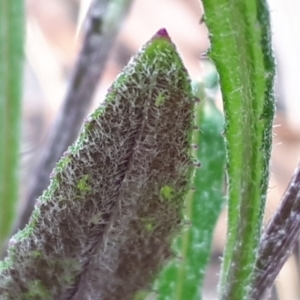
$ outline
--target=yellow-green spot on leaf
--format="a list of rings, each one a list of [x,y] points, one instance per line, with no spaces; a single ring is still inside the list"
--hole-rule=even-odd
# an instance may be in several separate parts
[[[155,223],[155,219],[153,218],[141,218],[141,221],[144,226],[144,228],[147,230],[145,231],[151,232],[153,231]]]
[[[159,93],[157,97],[156,98],[155,102],[155,106],[159,107],[163,105],[165,101],[166,98],[164,94],[163,93]]]
[[[44,286],[40,280],[34,280],[28,283],[28,285],[29,287],[28,292],[24,293],[22,299],[43,299],[45,300],[50,299],[48,300],[52,299],[48,289]]]
[[[78,181],[77,186],[77,188],[82,192],[87,192],[91,191],[91,188],[88,183],[89,175],[85,175]]]
[[[146,300],[148,295],[149,295],[149,291],[143,290],[139,290],[141,291],[136,292],[133,298],[133,300]]]
[[[38,250],[34,250],[30,252],[31,256],[37,258],[41,257],[42,256],[42,252]]]
[[[173,188],[170,186],[167,185],[163,186],[160,190],[160,194],[163,200],[167,200],[169,201],[173,199],[175,194],[175,192]]]

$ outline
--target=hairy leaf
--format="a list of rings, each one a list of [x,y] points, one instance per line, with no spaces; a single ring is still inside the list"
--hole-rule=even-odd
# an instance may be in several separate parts
[[[188,224],[178,237],[175,243],[175,252],[178,256],[165,267],[156,283],[158,295],[157,299],[162,300],[179,300],[184,299],[193,300],[197,300],[201,299],[201,288],[205,272],[210,256],[213,231],[217,220],[224,203],[223,189],[225,165],[225,148],[223,136],[220,134],[223,130],[223,117],[211,100],[206,100],[195,107],[195,130],[193,133],[193,151],[196,159],[201,163],[201,167],[197,168],[192,179],[193,189],[188,193],[186,207],[184,211]]]
[[[134,293],[148,284],[153,273],[170,254],[170,241],[171,237],[180,224],[182,209],[192,169],[190,148],[192,124],[193,100],[189,77],[175,48],[165,30],[160,30],[128,64],[109,90],[104,103],[88,117],[76,142],[69,148],[52,173],[50,186],[38,200],[29,224],[11,239],[7,257],[0,265],[0,299],[90,299],[130,299]]]

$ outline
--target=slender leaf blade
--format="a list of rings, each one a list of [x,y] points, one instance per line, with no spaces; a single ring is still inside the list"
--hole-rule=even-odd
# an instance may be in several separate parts
[[[0,253],[10,232],[16,213],[16,205],[19,194],[19,161],[21,109],[22,74],[23,58],[24,26],[24,4],[22,0],[10,1],[4,0],[0,2]]]

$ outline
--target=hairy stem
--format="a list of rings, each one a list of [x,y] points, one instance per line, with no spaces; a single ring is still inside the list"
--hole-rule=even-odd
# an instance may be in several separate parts
[[[220,82],[223,95],[226,121],[225,134],[227,144],[227,164],[229,189],[228,218],[228,232],[221,276],[220,293],[221,299],[236,300],[246,299],[251,286],[251,279],[255,264],[263,217],[268,180],[272,124],[274,112],[273,87],[274,65],[270,42],[270,32],[269,15],[265,0],[251,0],[247,1],[233,0],[204,0],[205,19],[211,34],[212,50],[210,55],[215,62],[220,75]]]

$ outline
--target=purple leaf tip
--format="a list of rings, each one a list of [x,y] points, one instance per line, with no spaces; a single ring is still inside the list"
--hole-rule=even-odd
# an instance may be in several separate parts
[[[164,28],[160,29],[157,33],[157,36],[162,37],[169,39],[170,39],[169,35],[166,29]]]

